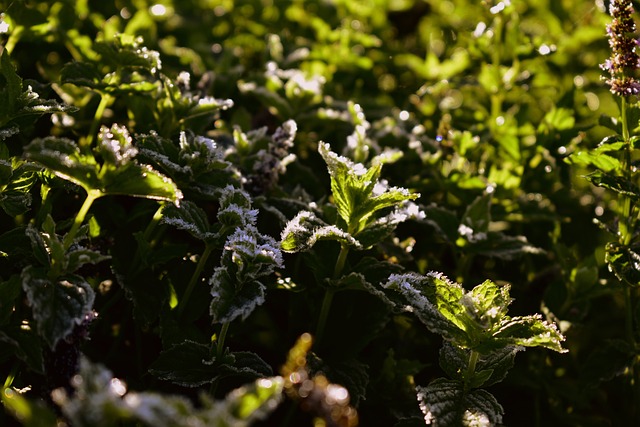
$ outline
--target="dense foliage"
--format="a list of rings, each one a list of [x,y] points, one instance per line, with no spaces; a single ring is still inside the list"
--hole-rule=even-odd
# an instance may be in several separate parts
[[[4,0],[0,2],[0,352],[2,425],[294,426],[629,425],[640,421],[640,232],[638,58],[632,2],[529,0],[525,1],[329,0],[157,0],[72,1]]]

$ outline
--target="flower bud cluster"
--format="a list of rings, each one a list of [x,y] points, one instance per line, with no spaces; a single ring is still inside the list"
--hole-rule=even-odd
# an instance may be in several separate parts
[[[611,57],[601,64],[601,68],[609,73],[609,76],[604,78],[612,93],[616,95],[626,97],[640,94],[640,82],[635,78],[636,72],[640,67],[640,58],[636,50],[639,42],[636,36],[636,25],[632,16],[634,9],[630,0],[613,0],[610,5],[609,12],[613,19],[607,27],[607,34],[609,38],[609,44],[612,52]]]

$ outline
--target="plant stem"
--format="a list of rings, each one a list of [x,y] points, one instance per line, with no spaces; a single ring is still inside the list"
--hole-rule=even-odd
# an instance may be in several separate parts
[[[19,363],[17,361],[13,366],[9,374],[5,380],[3,387],[3,389],[9,388],[12,385],[16,375],[19,367]]]
[[[631,181],[631,146],[629,129],[628,124],[628,104],[627,100],[624,96],[621,101],[621,117],[622,137],[625,144],[622,162],[622,170],[626,181]],[[621,244],[626,245],[630,243],[633,234],[632,230],[631,205],[631,200],[627,195],[621,195],[622,209],[622,217],[619,222],[619,239]]]
[[[622,97],[620,110],[621,116],[622,137],[624,142],[624,151],[622,161],[622,166],[623,176],[626,182],[632,182],[631,155],[632,149],[629,128],[628,111],[629,105],[626,97]],[[621,194],[622,210],[622,218],[619,218],[619,223],[618,238],[621,245],[628,246],[632,240],[635,228],[636,219],[632,213],[634,207],[629,196]],[[627,280],[623,280],[624,292],[625,316],[625,332],[628,343],[632,348],[636,348],[635,327],[634,323],[632,285]],[[634,418],[640,422],[640,387],[640,367],[637,360],[631,366],[634,409]]]
[[[84,220],[90,208],[95,200],[102,196],[103,193],[99,190],[93,190],[87,191],[87,196],[83,204],[77,214],[75,218],[71,228],[64,238],[63,243],[65,249],[69,249],[74,240],[76,235]]]
[[[217,340],[216,351],[216,357],[221,357],[224,351],[224,346],[226,338],[227,333],[230,325],[230,322],[225,322],[222,326],[220,333],[220,334]]]
[[[225,322],[222,326],[218,337],[216,341],[212,341],[212,346],[211,350],[213,350],[213,343],[216,342],[216,360],[222,356],[224,352],[224,347],[228,330],[230,326],[230,322]],[[220,380],[216,379],[210,384],[209,394],[214,397],[218,386]]]
[[[333,298],[336,291],[332,288],[326,290],[323,300],[315,336],[315,341],[318,345],[322,340]],[[349,251],[349,246],[343,244],[334,267],[333,278],[337,279],[343,271]]]
[[[100,125],[102,117],[106,108],[111,100],[111,97],[107,94],[100,94],[100,102],[96,110],[92,124],[89,132],[86,138],[80,140],[80,147],[84,149],[90,149],[93,143],[93,139],[98,131],[98,126]]]
[[[471,381],[471,380],[475,373],[477,362],[479,358],[479,352],[472,350],[469,357],[469,361],[464,379],[465,385],[464,383],[465,392],[468,391],[468,385]]]
[[[204,251],[202,255],[199,260],[195,270],[191,277],[184,294],[178,303],[177,310],[177,318],[179,319],[183,312],[199,278],[214,247],[211,244],[207,243]]]
[[[162,212],[164,208],[164,203],[161,203],[157,210],[154,214],[151,220],[145,229],[144,234],[143,232],[143,237],[145,241],[151,241],[151,235],[155,229],[162,218]]]

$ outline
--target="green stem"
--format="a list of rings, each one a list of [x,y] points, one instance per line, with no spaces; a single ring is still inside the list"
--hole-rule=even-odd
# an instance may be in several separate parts
[[[101,120],[108,105],[112,98],[107,94],[100,94],[101,99],[99,104],[94,115],[94,118],[89,132],[86,138],[80,140],[80,147],[84,149],[88,149],[92,146],[94,137],[97,133]]]
[[[224,352],[226,337],[230,326],[230,322],[225,322],[222,326],[218,338],[214,341],[212,341],[212,351],[213,349],[213,344],[216,343],[216,359],[221,358]],[[208,393],[214,397],[219,384],[219,380],[217,379],[212,382]]]
[[[161,203],[157,210],[154,214],[151,220],[145,229],[144,234],[143,232],[143,237],[145,241],[151,241],[151,236],[153,232],[159,223],[162,218],[162,212],[164,208],[164,203]]]
[[[465,392],[468,391],[468,386],[472,379],[475,374],[476,368],[477,363],[479,359],[479,352],[472,350],[469,357],[469,361],[466,372],[465,377],[464,385],[465,389]]]
[[[628,103],[627,99],[623,97],[621,101],[621,117],[622,137],[625,144],[622,162],[622,170],[626,181],[631,181],[631,151],[630,134],[628,124]],[[621,195],[622,209],[622,217],[619,222],[619,239],[621,244],[626,245],[630,243],[633,234],[631,226],[632,226],[631,209],[631,199],[625,195]]]
[[[4,389],[11,387],[16,376],[19,367],[19,363],[17,361],[12,367],[12,368],[4,383],[3,388]]]
[[[341,249],[334,268],[333,277],[335,279],[339,278],[344,268],[349,251],[349,247],[345,245],[341,245]]]
[[[216,357],[220,357],[223,355],[225,342],[227,333],[230,326],[230,322],[225,322],[222,326],[219,337],[218,336],[216,347]]]
[[[333,297],[336,291],[331,288],[326,291],[323,300],[315,336],[315,340],[316,344],[320,344],[322,341],[328,317],[332,303]],[[349,251],[349,247],[346,245],[341,245],[341,249],[334,268],[333,277],[335,279],[339,278],[344,268]]]
[[[65,249],[69,249],[74,240],[79,229],[84,221],[87,214],[90,208],[95,200],[102,196],[103,193],[99,190],[89,190],[86,198],[83,204],[77,214],[75,218],[71,228],[64,238],[63,243]]]
[[[191,277],[183,296],[178,303],[177,312],[177,318],[180,318],[195,287],[195,286],[199,279],[209,257],[213,249],[213,245],[207,243],[204,251],[202,255],[199,260],[195,270]]]
[[[629,107],[627,97],[622,97],[620,110],[621,116],[622,137],[625,144],[622,162],[622,166],[623,176],[626,182],[632,182],[631,158],[632,148],[629,127],[628,113]],[[634,208],[631,198],[625,195],[621,195],[622,213],[622,218],[619,218],[619,233],[618,238],[620,243],[625,246],[629,245],[632,240],[636,223],[636,219],[632,213]],[[625,334],[628,341],[632,348],[636,348],[635,327],[634,323],[632,285],[624,279],[625,329]],[[640,401],[640,367],[637,362],[631,366],[632,374],[633,400],[635,409],[634,417],[640,423]]]

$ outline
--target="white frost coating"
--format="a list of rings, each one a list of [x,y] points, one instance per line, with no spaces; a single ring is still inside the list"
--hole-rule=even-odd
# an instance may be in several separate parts
[[[147,157],[151,159],[155,162],[173,171],[186,174],[190,174],[192,170],[191,170],[190,166],[182,166],[177,164],[173,162],[165,155],[153,150],[142,148],[140,151],[140,153]]]
[[[288,222],[284,228],[281,233],[281,240],[285,240],[289,235],[297,235],[306,232],[307,228],[302,225],[305,222],[309,222],[317,219],[316,215],[312,212],[308,211],[300,211],[295,217]]]
[[[237,204],[241,203],[239,206],[246,208],[251,208],[251,198],[249,194],[245,191],[241,189],[237,188],[230,184],[221,190],[219,198],[219,202],[221,206],[227,206],[233,203]]]
[[[133,141],[126,127],[115,124],[110,128],[105,127],[107,126],[102,126],[100,130],[99,136],[101,140],[100,143],[102,147],[114,156],[114,159],[117,165],[122,165],[133,159],[138,153],[137,148],[133,146],[132,141]],[[121,142],[118,137],[120,137],[125,141]]]
[[[217,218],[224,223],[224,218],[229,215],[231,215],[236,218],[241,226],[252,225],[256,224],[259,211],[258,209],[248,209],[241,207],[236,204],[231,204],[219,210],[217,214]]]
[[[265,274],[272,272],[274,267],[283,268],[283,262],[282,254],[277,242],[269,236],[260,234],[254,225],[249,225],[244,228],[237,228],[235,232],[228,238],[224,250],[233,252],[232,256],[240,256],[244,260],[255,261],[257,257],[261,260],[265,258],[269,259],[273,265],[267,265],[264,269]],[[266,261],[260,261],[262,264]]]

